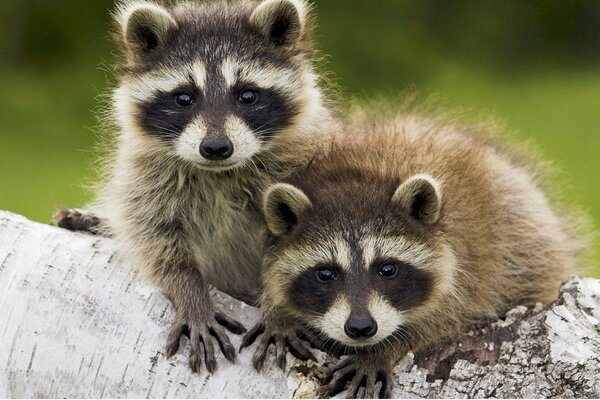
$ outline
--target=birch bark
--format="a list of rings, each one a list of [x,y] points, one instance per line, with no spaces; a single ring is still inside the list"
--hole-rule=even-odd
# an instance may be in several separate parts
[[[111,239],[76,233],[29,221],[18,215],[0,211],[0,397],[244,397],[315,397],[322,364],[334,362],[329,356],[318,354],[319,364],[297,362],[290,359],[291,368],[286,374],[269,362],[259,375],[251,367],[249,350],[240,353],[236,364],[232,364],[219,355],[219,368],[213,376],[206,373],[192,374],[187,365],[187,343],[174,358],[167,360],[163,353],[167,329],[174,316],[171,304],[161,294],[159,289],[143,281],[119,256]],[[425,354],[409,354],[396,368],[395,397],[600,397],[600,280],[574,278],[563,286],[560,299],[552,306],[529,309],[518,307],[510,312],[505,319],[465,335],[455,342],[443,344]],[[213,290],[215,301],[248,327],[258,318],[258,310]],[[232,336],[233,345],[239,345],[240,337]]]

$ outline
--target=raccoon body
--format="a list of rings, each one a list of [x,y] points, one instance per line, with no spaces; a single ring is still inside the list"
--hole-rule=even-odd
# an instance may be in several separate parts
[[[115,152],[107,162],[107,177],[95,206],[100,216],[101,230],[114,236],[137,267],[162,287],[176,308],[177,318],[169,335],[167,350],[169,356],[177,352],[180,337],[185,334],[191,337],[190,367],[196,372],[205,363],[209,372],[216,368],[212,335],[217,338],[226,357],[233,361],[235,352],[221,326],[239,334],[245,328],[214,308],[207,293],[207,284],[212,284],[232,295],[251,303],[255,302],[260,289],[259,271],[265,244],[266,230],[258,205],[262,190],[269,184],[285,175],[295,166],[303,163],[320,143],[327,143],[325,126],[332,121],[312,66],[312,48],[309,37],[310,23],[306,5],[299,0],[181,2],[167,8],[151,2],[127,1],[119,4],[115,17],[118,26],[117,39],[125,55],[123,64],[118,67],[119,82],[113,96],[113,118],[118,126]]]
[[[533,170],[516,162],[512,156],[478,133],[466,133],[458,127],[408,115],[389,119],[360,118],[344,128],[330,152],[314,158],[310,165],[265,191],[264,212],[273,239],[265,260],[263,307],[266,313],[293,320],[326,347],[353,355],[331,371],[324,395],[331,396],[347,387],[351,396],[356,396],[362,386],[366,397],[375,396],[375,381],[382,381],[379,396],[390,396],[392,367],[408,351],[419,351],[445,338],[452,338],[483,317],[499,316],[518,304],[548,303],[557,297],[559,286],[572,271],[580,245],[571,231],[568,221],[553,208],[540,188]]]

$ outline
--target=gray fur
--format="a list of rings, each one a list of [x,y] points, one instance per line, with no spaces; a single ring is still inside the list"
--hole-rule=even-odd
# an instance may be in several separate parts
[[[199,4],[188,2],[177,3],[170,8],[147,2],[127,1],[119,5],[115,14],[118,27],[117,38],[125,54],[113,100],[112,118],[119,127],[116,149],[107,159],[106,180],[101,186],[95,207],[101,218],[103,232],[114,236],[134,266],[162,287],[175,306],[177,315],[168,338],[167,356],[178,350],[180,335],[187,334],[191,339],[190,367],[196,372],[205,365],[210,373],[216,368],[212,335],[216,335],[227,358],[233,361],[235,353],[220,325],[239,334],[244,328],[213,308],[207,289],[208,283],[252,305],[260,292],[260,269],[266,238],[266,228],[259,210],[262,190],[308,159],[320,142],[315,135],[327,137],[326,127],[331,119],[313,70],[306,8],[302,2],[293,2],[302,25],[285,44],[273,43],[257,25],[250,18],[259,1],[209,1]],[[241,80],[251,80],[242,84],[257,85],[265,98],[273,90],[277,91],[279,102],[293,105],[295,111],[284,121],[276,105],[246,109],[240,115],[236,89]],[[225,134],[235,145],[235,164],[203,159],[197,152],[202,138]],[[170,100],[182,87],[198,96],[193,105],[196,109],[180,109]],[[273,121],[266,133],[251,123],[253,115]],[[148,119],[141,118],[153,103],[155,107]],[[215,128],[214,120],[221,120],[222,124]],[[62,212],[59,217],[76,215]],[[284,8],[288,16],[291,9],[289,5]]]

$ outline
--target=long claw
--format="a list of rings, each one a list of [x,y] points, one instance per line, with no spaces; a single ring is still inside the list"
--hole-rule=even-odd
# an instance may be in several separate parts
[[[354,369],[349,371],[344,374],[338,379],[327,385],[323,386],[324,392],[324,397],[332,397],[342,392],[345,388],[347,383],[353,378],[356,373]]]
[[[213,373],[217,368],[217,364],[215,356],[214,345],[211,337],[208,332],[204,332],[201,337],[203,344],[205,352],[205,361],[207,369],[209,373]]]
[[[219,326],[215,326],[209,329],[209,331],[211,334],[217,341],[222,352],[227,359],[232,362],[235,362],[236,356],[236,352],[234,347],[231,343],[229,338],[222,328]]]
[[[214,315],[215,320],[224,327],[232,333],[237,334],[242,334],[248,331],[242,324],[226,315],[220,312],[216,312]]]
[[[351,357],[349,357],[332,367],[326,370],[324,380],[325,383],[329,383],[337,372],[345,369],[352,364],[353,360]]]
[[[257,338],[259,336],[265,331],[265,325],[262,323],[258,323],[260,324],[257,324],[248,332],[246,334],[243,338],[239,350],[240,351],[244,348],[250,346]]]
[[[297,358],[304,360],[308,360],[317,361],[314,355],[296,336],[291,336],[287,339],[289,351]]]
[[[201,336],[198,334],[192,335],[191,343],[191,347],[189,359],[189,364],[192,372],[197,373],[201,371],[203,362],[203,348]]]
[[[379,371],[376,380],[381,382],[381,387],[379,393],[379,398],[391,398],[391,394],[392,386],[391,382],[390,382],[388,374],[382,371]]]
[[[282,335],[277,335],[275,338],[276,351],[277,357],[277,363],[280,369],[284,370],[285,371],[287,360],[287,353],[285,349],[285,341]]]
[[[375,397],[375,393],[376,389],[375,384],[376,386],[376,380],[374,375],[370,374],[367,377],[367,381],[366,381],[364,397],[368,399],[376,398]]]
[[[351,393],[351,398],[358,398],[358,394],[361,388],[365,385],[366,381],[366,377],[362,374],[356,373],[351,382],[349,383],[348,388],[348,392]]]
[[[178,323],[171,328],[168,336],[166,350],[166,354],[167,358],[170,358],[177,353],[180,345],[180,339],[184,332],[184,324]]]
[[[257,348],[253,357],[253,365],[256,371],[260,372],[263,366],[266,356],[270,342],[269,340],[261,340]]]

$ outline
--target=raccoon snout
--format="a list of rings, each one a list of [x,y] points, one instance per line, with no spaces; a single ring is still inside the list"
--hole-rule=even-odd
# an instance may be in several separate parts
[[[344,326],[344,330],[347,336],[353,339],[358,340],[363,340],[368,339],[372,337],[376,334],[377,330],[377,322],[373,318],[369,316],[370,317],[352,317],[347,320]]]
[[[228,137],[209,137],[202,140],[199,151],[202,156],[203,157],[208,160],[224,160],[228,158],[233,154],[234,148],[233,144]]]

